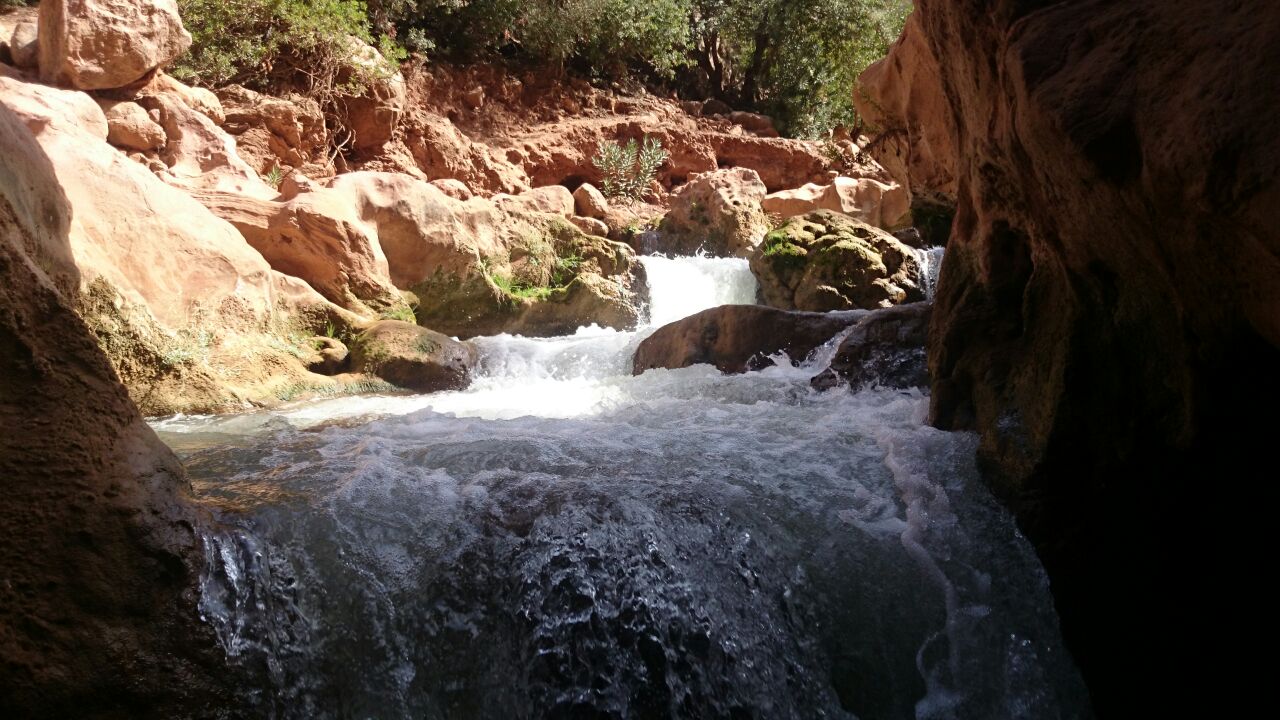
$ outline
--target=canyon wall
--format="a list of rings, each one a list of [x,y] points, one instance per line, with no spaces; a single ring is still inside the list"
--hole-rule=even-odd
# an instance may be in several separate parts
[[[1274,473],[1269,447],[1274,421],[1260,421],[1280,399],[1280,85],[1280,5],[1266,0],[1127,0],[917,0],[917,14],[889,58],[867,72],[860,101],[882,128],[907,139],[907,147],[885,142],[882,160],[918,193],[955,194],[956,214],[930,329],[933,421],[944,429],[977,429],[982,437],[980,460],[1047,565],[1067,638],[1103,715],[1153,714],[1213,695],[1231,702],[1227,688],[1244,680],[1235,646],[1252,630],[1249,577],[1228,567],[1248,560],[1262,531],[1261,506],[1246,499]]]
[[[80,281],[68,241],[71,224],[70,206],[54,174],[53,166],[24,124],[6,106],[0,106],[0,295],[0,520],[0,703],[4,717],[177,717],[226,716],[234,675],[226,669],[211,629],[197,618],[195,584],[203,560],[196,530],[197,512],[186,503],[187,481],[179,462],[146,426],[88,328],[71,307]]]

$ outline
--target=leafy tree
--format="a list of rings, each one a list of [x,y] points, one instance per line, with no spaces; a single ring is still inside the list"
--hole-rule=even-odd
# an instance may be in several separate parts
[[[857,76],[872,62],[883,56],[899,33],[911,9],[910,0],[695,0],[691,21],[695,61],[707,92],[740,106],[757,108],[773,115],[790,134],[816,138],[837,125],[857,124],[851,100]]]
[[[677,89],[717,97],[745,109],[757,109],[772,114],[789,134],[818,137],[837,125],[857,124],[851,98],[858,73],[886,52],[911,9],[911,0],[527,0],[381,0],[402,37],[458,60],[473,61],[487,52],[520,58],[534,64],[571,65],[599,77],[616,78],[637,70],[653,79],[672,82]]]
[[[414,50],[462,62],[514,60],[613,80],[635,75],[696,97],[717,97],[743,109],[753,109],[773,115],[782,131],[794,136],[819,137],[838,125],[857,125],[852,99],[858,73],[886,52],[911,10],[911,0],[368,0],[368,5],[358,0],[178,0],[196,43],[174,71],[181,79],[211,86],[235,82],[266,88],[300,80],[316,94],[332,93],[335,84],[353,78],[348,35],[372,43],[374,36],[395,37]]]
[[[358,92],[360,87],[380,74],[392,72],[402,53],[387,37],[376,40],[370,30],[366,6],[357,0],[178,0],[180,14],[194,41],[191,48],[170,71],[180,80],[210,87],[238,83],[261,89],[300,86],[325,104],[337,92]],[[386,68],[369,68],[353,63],[354,47],[351,38],[379,47],[389,62]]]

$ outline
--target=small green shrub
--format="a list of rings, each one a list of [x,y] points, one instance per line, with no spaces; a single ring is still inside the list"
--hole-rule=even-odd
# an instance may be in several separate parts
[[[576,276],[583,263],[583,257],[575,252],[563,257],[557,257],[555,265],[552,274],[552,282],[554,286],[563,287]]]
[[[493,283],[506,295],[513,298],[540,301],[546,299],[559,288],[549,286],[537,285],[511,278],[501,274],[493,274],[489,276]]]
[[[602,172],[602,193],[607,197],[635,202],[643,199],[656,177],[658,169],[669,159],[669,154],[656,138],[646,137],[642,145],[634,139],[629,140],[625,146],[614,142],[602,141],[598,144],[597,153],[592,160],[594,166]]]
[[[843,172],[848,172],[855,168],[860,159],[857,152],[851,151],[849,147],[843,145],[836,141],[830,132],[823,139],[820,150],[831,168]]]
[[[395,320],[415,324],[417,323],[416,314],[416,308],[406,304],[400,305],[384,310],[381,314],[381,318],[385,320]]]
[[[277,165],[272,168],[264,177],[264,181],[273,188],[279,190],[283,180],[283,170]]]

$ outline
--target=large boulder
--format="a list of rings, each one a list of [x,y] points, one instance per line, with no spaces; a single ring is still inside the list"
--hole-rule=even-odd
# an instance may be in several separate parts
[[[843,214],[820,210],[790,220],[778,229],[769,233],[762,244],[751,254],[750,265],[760,284],[762,298],[766,304],[783,309],[821,312],[834,310],[869,309],[925,300],[926,280],[917,252],[886,232]]]
[[[733,168],[696,175],[672,197],[670,211],[663,219],[658,229],[662,251],[674,254],[691,255],[701,251],[718,256],[746,256],[757,246],[769,228],[768,219],[760,205],[768,192],[756,171],[743,168]]]
[[[502,194],[494,197],[493,201],[505,210],[545,213],[567,218],[574,216],[575,199],[572,193],[565,187],[557,185],[534,188],[514,196]]]
[[[487,255],[474,251],[469,263],[446,270],[440,265],[410,288],[419,300],[418,319],[424,324],[461,337],[507,333],[534,336],[564,335],[591,324],[623,330],[634,329],[642,319],[642,308],[647,300],[647,286],[642,266],[630,246],[589,235],[560,217],[541,215],[507,216],[500,220],[505,223],[500,249]]]
[[[773,119],[765,115],[743,111],[734,111],[728,114],[729,121],[741,127],[745,130],[759,137],[776,138],[780,136],[775,126]]]
[[[178,57],[190,46],[192,39],[183,26],[175,0],[41,0],[38,29],[40,77],[46,82],[83,90],[95,90],[119,88],[135,83]]]
[[[38,8],[21,7],[0,15],[0,62],[6,62],[18,68],[27,69],[35,68],[38,63]]]
[[[420,392],[431,392],[463,389],[469,385],[472,371],[478,359],[477,351],[471,343],[457,340],[411,323],[393,320],[384,320],[371,325],[353,341],[351,352],[351,366],[354,371],[374,375],[395,385]]]
[[[796,363],[803,362],[817,349],[858,320],[862,313],[820,313],[790,312],[762,306],[744,305],[728,305],[706,310],[660,328],[638,345],[633,361],[633,373],[638,375],[655,368],[676,369],[699,364],[711,364],[722,372],[733,374],[757,370],[774,365],[774,357],[783,353]]]
[[[766,213],[783,218],[789,218],[808,213],[822,208],[821,203],[823,197],[830,186],[813,183],[808,183],[800,187],[781,190],[769,194],[761,202],[762,208]]]
[[[910,222],[910,197],[903,186],[894,182],[885,182],[869,177],[848,177],[840,176],[828,185],[807,184],[802,187],[773,193],[762,200],[762,208],[769,214],[787,218],[803,215],[818,209],[833,210],[853,217],[869,224],[889,230],[899,229]]]
[[[902,389],[926,387],[929,380],[925,345],[931,308],[931,303],[921,302],[873,311],[860,318],[841,343],[828,368],[810,381],[814,388],[824,390],[844,384],[854,391],[871,386]]]
[[[818,143],[791,139],[755,137],[725,133],[721,134],[705,133],[703,138],[712,148],[714,166],[725,167],[749,168],[755,171],[769,191],[799,186],[809,182],[822,181],[829,169],[828,159],[823,156]]]
[[[159,149],[167,143],[167,137],[163,127],[156,123],[143,107],[131,101],[118,101],[98,100],[108,124],[108,142],[121,149],[145,152]]]
[[[958,205],[931,319],[932,420],[942,429],[978,431],[981,464],[1044,561],[1068,646],[1081,667],[1100,716],[1179,715],[1196,706],[1236,715],[1248,710],[1220,705],[1245,696],[1258,677],[1247,646],[1271,611],[1255,603],[1256,575],[1237,570],[1271,564],[1270,503],[1256,500],[1274,461],[1274,423],[1265,419],[1280,402],[1280,138],[1277,126],[1276,48],[1280,47],[1280,4],[1266,0],[1113,1],[917,0],[915,19],[883,68],[937,68],[863,86],[879,107],[924,107],[898,98],[930,97],[929,113],[907,123],[911,187],[956,193]],[[954,187],[935,168],[954,167]]]
[[[328,321],[344,327],[354,320],[298,280],[276,273],[233,227],[213,215],[189,195],[171,186],[106,142],[110,127],[100,106],[86,94],[26,82],[0,68],[0,101],[25,122],[56,172],[60,191],[72,210],[66,241],[78,270],[76,296],[81,311],[139,406],[149,414],[219,411],[274,401],[276,385],[301,381],[307,374],[278,332],[284,325],[323,327]]]
[[[261,253],[274,270],[302,279],[332,303],[362,315],[394,313],[405,309],[405,301],[391,281],[387,259],[381,247],[377,225],[367,222],[360,214],[361,195],[352,185],[339,188],[318,188],[285,201],[263,200],[233,193],[201,192],[194,195],[217,216],[231,223],[251,246]]]
[[[0,109],[0,283],[0,467],[0,663],[0,705],[7,717],[129,717],[144,713],[165,717],[196,717],[215,707],[235,716],[240,687],[264,680],[226,666],[224,653],[210,625],[201,621],[196,607],[210,521],[190,503],[190,490],[180,463],[143,421],[89,329],[75,311],[78,275],[68,237],[73,230],[72,210],[58,173],[29,130],[5,103]]]
[[[589,183],[584,183],[573,192],[575,214],[580,216],[600,220],[604,220],[608,215],[610,208],[610,204],[601,191]]]

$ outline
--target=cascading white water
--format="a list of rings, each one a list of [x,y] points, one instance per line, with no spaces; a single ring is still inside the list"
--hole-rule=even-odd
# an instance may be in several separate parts
[[[933,300],[936,290],[942,262],[945,252],[945,248],[941,246],[916,250],[918,260],[922,268],[925,282],[925,292],[927,300]]]
[[[630,356],[652,327],[626,333],[590,327],[566,338],[532,339],[506,336],[478,339],[482,367],[468,391],[423,396],[338,399],[239,418],[174,420],[156,425],[166,439],[183,450],[197,491],[222,511],[227,530],[209,534],[203,610],[235,660],[268,668],[271,685],[261,696],[264,713],[288,717],[884,717],[1077,717],[1088,713],[1079,678],[1061,646],[1046,580],[1030,548],[977,480],[972,436],[935,431],[924,423],[928,400],[918,391],[815,392],[807,382],[817,367],[781,365],[743,376],[725,376],[705,366],[630,376]],[[720,304],[753,302],[756,287],[744,260],[646,258],[656,325]]]
[[[463,391],[411,396],[369,396],[340,398],[311,402],[276,412],[237,417],[176,418],[157,422],[157,429],[182,437],[173,438],[180,444],[200,443],[202,435],[255,433],[262,427],[309,427],[341,419],[405,414],[426,409],[468,417],[507,419],[528,416],[568,418],[601,412],[629,402],[632,388],[644,393],[645,382],[631,378],[631,359],[637,345],[657,328],[708,308],[732,304],[755,304],[757,285],[746,260],[733,258],[648,256],[641,258],[647,273],[651,296],[648,325],[635,331],[625,332],[593,326],[580,329],[572,337],[530,338],[507,335],[476,338],[481,359],[471,387]]]

